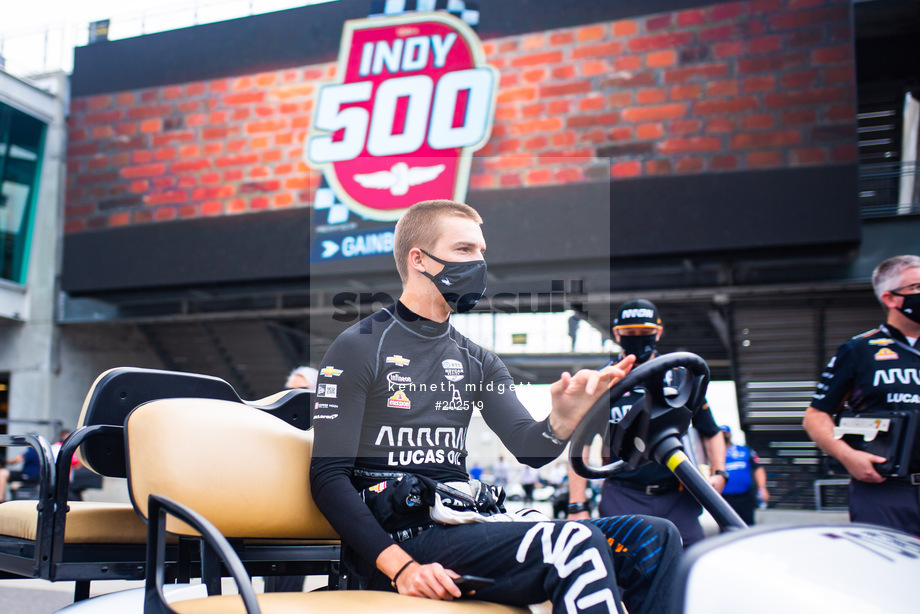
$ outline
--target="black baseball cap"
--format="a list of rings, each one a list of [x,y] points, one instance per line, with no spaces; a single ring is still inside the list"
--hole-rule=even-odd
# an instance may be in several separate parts
[[[659,328],[662,326],[660,317],[656,306],[650,301],[643,299],[635,299],[622,304],[618,310],[616,319],[614,320],[613,327],[618,329],[627,328]]]

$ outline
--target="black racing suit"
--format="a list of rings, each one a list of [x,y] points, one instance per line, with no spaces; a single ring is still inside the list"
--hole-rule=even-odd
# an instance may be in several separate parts
[[[920,412],[920,343],[915,341],[912,347],[901,332],[889,324],[884,325],[852,338],[840,346],[823,372],[811,405],[835,417],[846,408],[856,412],[902,410]],[[911,478],[889,478],[880,484],[850,480],[850,520],[883,525],[920,535],[920,486],[911,484]],[[916,459],[916,450],[920,443],[915,441],[915,459],[909,470],[915,473],[920,472],[920,464]]]
[[[440,482],[467,481],[465,439],[473,408],[479,408],[486,423],[520,461],[538,467],[558,456],[563,447],[544,435],[545,423],[535,421],[516,397],[511,376],[501,361],[457,332],[451,325],[422,319],[399,302],[355,324],[338,337],[323,359],[313,418],[315,437],[310,483],[316,503],[345,542],[360,557],[358,575],[365,571],[367,587],[388,588],[388,582],[374,567],[377,558],[399,535],[396,524],[383,528],[356,491],[374,484],[360,475],[404,472]],[[422,563],[437,562],[459,573],[494,577],[497,584],[476,592],[479,599],[517,605],[552,600],[555,612],[609,612],[618,596],[608,538],[592,524],[557,522],[493,522],[429,527],[399,545]],[[668,529],[646,523],[642,546],[655,550],[646,554],[660,561],[661,576],[667,575],[673,564]],[[430,518],[409,514],[403,523],[406,528],[430,525]],[[647,586],[638,604],[651,597]]]

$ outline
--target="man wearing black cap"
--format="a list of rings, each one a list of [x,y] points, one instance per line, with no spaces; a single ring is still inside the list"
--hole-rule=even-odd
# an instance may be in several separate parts
[[[599,511],[600,516],[623,514],[642,514],[666,518],[678,526],[685,548],[703,539],[704,533],[698,518],[703,509],[669,470],[656,463],[650,463],[631,471],[621,473],[604,481]],[[612,330],[614,338],[622,349],[621,357],[636,355],[636,366],[656,356],[658,342],[664,330],[656,306],[648,300],[636,299],[620,305]],[[720,493],[727,483],[728,475],[725,470],[725,442],[706,402],[693,418],[692,423],[702,437],[703,445],[709,460],[711,471],[710,483]],[[589,517],[584,495],[587,482],[569,469],[570,488],[569,519],[583,519]],[[618,422],[625,415],[636,399],[633,393],[628,392],[611,405],[611,422]]]

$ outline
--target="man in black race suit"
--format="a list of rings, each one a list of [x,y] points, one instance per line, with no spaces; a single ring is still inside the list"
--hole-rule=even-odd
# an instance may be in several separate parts
[[[316,503],[352,552],[351,569],[366,588],[391,589],[409,595],[448,600],[462,596],[453,579],[465,574],[492,577],[496,584],[476,591],[477,599],[520,605],[552,600],[554,612],[613,612],[620,597],[615,568],[630,612],[664,612],[668,606],[668,580],[674,573],[676,532],[671,524],[639,517],[617,519],[603,527],[577,522],[490,522],[491,512],[457,512],[456,516],[471,515],[479,522],[451,524],[454,511],[430,500],[434,485],[462,488],[472,484],[467,473],[465,441],[473,408],[480,409],[486,422],[519,461],[540,467],[559,455],[581,418],[603,393],[631,369],[632,358],[600,370],[565,374],[551,386],[552,408],[547,420],[535,421],[515,396],[513,380],[501,360],[458,333],[449,322],[450,311],[467,311],[485,292],[485,246],[478,213],[466,205],[449,201],[428,201],[411,206],[396,225],[394,253],[404,289],[398,302],[351,326],[336,339],[322,361],[313,418],[315,440],[310,482]],[[448,520],[432,521],[434,513],[447,514]],[[645,567],[636,556],[654,563]]]
[[[665,518],[674,523],[680,532],[684,547],[689,547],[705,537],[699,518],[703,508],[667,468],[657,463],[652,462],[632,470],[621,473],[604,480],[599,510],[601,516],[636,513]],[[620,305],[612,330],[616,341],[623,349],[621,356],[636,356],[636,364],[641,364],[656,356],[658,342],[664,329],[656,306],[647,299],[635,299]],[[699,432],[710,463],[711,484],[720,493],[726,484],[724,439],[708,405],[704,404],[692,418],[692,425]],[[589,516],[584,499],[586,480],[569,470],[570,490],[569,519],[581,519]],[[611,422],[618,422],[638,399],[632,390],[611,404]],[[675,372],[669,372],[666,377],[675,377]]]
[[[876,464],[886,462],[885,458],[851,447],[845,440],[834,438],[835,417],[845,409],[861,412],[896,410],[920,412],[920,345],[917,340],[920,335],[920,257],[913,255],[891,257],[874,270],[872,279],[874,291],[886,312],[886,322],[877,328],[856,336],[840,346],[822,374],[810,407],[806,411],[803,424],[809,435],[822,450],[842,463],[851,476],[849,505],[851,521],[887,526],[920,536],[920,464],[917,460],[917,448],[920,442],[914,442],[914,460],[907,477],[884,477],[877,472]]]

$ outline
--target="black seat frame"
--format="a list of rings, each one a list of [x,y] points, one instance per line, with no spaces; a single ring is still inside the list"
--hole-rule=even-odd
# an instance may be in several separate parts
[[[76,581],[74,601],[88,598],[91,582],[95,580],[140,580],[146,578],[146,544],[66,544],[65,540],[71,460],[79,447],[85,463],[98,474],[115,478],[126,478],[124,422],[131,410],[146,402],[164,398],[200,398],[244,402],[229,383],[219,378],[198,374],[129,367],[121,367],[106,372],[97,382],[87,403],[82,425],[65,440],[55,463],[48,441],[38,435],[0,435],[0,446],[32,446],[40,455],[40,476],[36,541],[0,535],[0,578],[37,578],[53,581]],[[345,578],[341,572],[341,547],[337,544],[298,545],[291,543],[250,543],[239,540],[233,544],[250,574],[266,576],[287,575],[328,575],[330,588],[344,586]],[[165,574],[174,580],[181,581],[202,576],[210,591],[219,591],[220,577],[230,574],[215,558],[202,551],[198,539],[180,538],[179,543],[165,546]],[[290,390],[280,402],[258,407],[301,429],[309,428],[312,394],[304,390]]]

